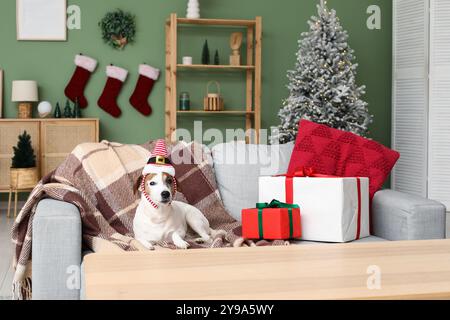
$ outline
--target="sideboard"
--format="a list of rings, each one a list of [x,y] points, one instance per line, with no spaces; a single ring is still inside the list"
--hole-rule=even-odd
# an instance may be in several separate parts
[[[0,119],[0,192],[9,192],[9,172],[13,155],[13,146],[17,145],[19,135],[25,131],[30,134],[33,147],[35,151],[37,163],[41,177],[50,172],[57,167],[78,144],[86,142],[99,142],[99,120],[87,118],[73,119],[55,119]]]

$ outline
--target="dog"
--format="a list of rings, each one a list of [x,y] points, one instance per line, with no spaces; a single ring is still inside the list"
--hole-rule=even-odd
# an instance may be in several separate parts
[[[135,239],[148,249],[153,250],[156,243],[163,240],[171,240],[178,249],[188,249],[189,243],[184,240],[186,236],[188,226],[200,236],[194,242],[201,243],[211,242],[212,239],[220,235],[225,235],[225,231],[221,230],[217,231],[211,228],[208,221],[201,211],[194,207],[183,202],[172,200],[177,190],[177,186],[175,178],[175,170],[167,156],[167,150],[163,141],[158,141],[156,147],[135,186],[135,192],[141,191],[141,199],[136,211],[133,223],[133,228]]]

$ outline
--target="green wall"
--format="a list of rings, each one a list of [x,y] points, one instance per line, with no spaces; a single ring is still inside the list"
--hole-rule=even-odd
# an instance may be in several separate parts
[[[2,0],[0,6],[0,68],[5,69],[4,117],[11,118],[16,116],[16,107],[10,102],[11,80],[32,79],[39,81],[41,100],[65,102],[64,89],[73,72],[73,56],[80,52],[99,59],[99,66],[88,86],[86,94],[90,104],[83,113],[83,117],[99,117],[101,121],[101,138],[125,143],[140,143],[164,136],[164,72],[149,99],[154,109],[153,115],[147,118],[141,115],[129,105],[128,100],[136,81],[138,64],[145,62],[164,70],[165,54],[164,21],[172,11],[184,17],[187,0],[68,0],[69,4],[78,4],[82,11],[82,29],[69,31],[68,42],[16,42],[15,19],[15,0]],[[300,33],[307,30],[307,19],[316,12],[316,0],[201,0],[202,17],[215,18],[237,18],[250,19],[258,15],[263,16],[263,80],[262,113],[263,128],[279,123],[276,115],[282,100],[287,95],[286,84],[286,71],[293,67]],[[371,129],[372,137],[389,146],[390,141],[391,105],[391,0],[328,0],[329,6],[336,9],[343,25],[350,33],[350,45],[355,50],[359,65],[358,83],[367,85],[366,99],[375,118]],[[111,49],[102,42],[97,23],[106,12],[117,7],[136,14],[138,31],[136,43],[128,46],[122,53]],[[194,104],[199,104],[204,93],[205,80],[217,79],[222,83],[226,103],[233,108],[244,104],[244,86],[239,85],[243,78],[240,73],[222,74],[197,74],[190,73],[181,75],[180,90],[189,90]],[[97,107],[96,103],[105,83],[104,67],[111,63],[124,67],[131,72],[119,100],[123,114],[121,118],[114,119]],[[195,59],[199,59],[204,38],[209,40],[211,50],[218,48],[223,62],[229,56],[228,39],[231,29],[207,29],[191,28],[182,32],[183,40],[179,43],[183,54],[193,54]],[[372,4],[378,4],[382,10],[382,30],[368,30],[366,26],[366,8]],[[222,118],[212,124],[223,128],[232,128],[242,126],[243,121],[239,118]],[[189,127],[190,117],[180,122],[182,126]]]

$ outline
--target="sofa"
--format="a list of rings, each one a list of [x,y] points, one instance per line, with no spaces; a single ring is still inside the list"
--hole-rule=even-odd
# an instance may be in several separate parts
[[[71,300],[84,299],[83,257],[88,253],[82,251],[82,225],[78,208],[71,204],[50,199],[44,199],[38,203],[33,225],[32,262],[33,299],[52,299]],[[239,141],[215,145],[211,150],[210,156],[215,172],[219,191],[226,208],[233,217],[240,221],[240,209],[248,207],[253,207],[258,200],[258,176],[263,175],[272,175],[286,172],[293,147],[293,143],[277,146],[249,145]],[[357,242],[438,239],[445,239],[446,219],[446,209],[444,205],[433,200],[386,189],[376,193],[372,203],[372,213],[373,235]],[[294,244],[312,244],[312,242],[295,241]]]

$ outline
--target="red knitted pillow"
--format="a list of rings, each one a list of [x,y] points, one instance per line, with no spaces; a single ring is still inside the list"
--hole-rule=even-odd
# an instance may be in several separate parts
[[[334,175],[345,177],[368,177],[370,184],[369,190],[371,199],[376,192],[380,189],[400,156],[399,153],[384,146],[376,142],[351,133],[331,128],[325,125],[317,124],[306,120],[302,120],[299,125],[299,131],[297,136],[294,150],[291,157],[288,172],[293,173],[298,167],[312,167],[318,173]]]

